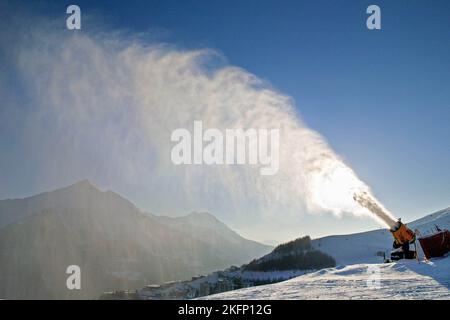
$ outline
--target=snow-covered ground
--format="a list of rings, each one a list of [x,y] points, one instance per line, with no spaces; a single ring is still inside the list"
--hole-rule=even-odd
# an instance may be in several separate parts
[[[395,263],[383,264],[383,258],[376,253],[385,251],[387,258],[392,247],[392,237],[389,231],[380,229],[368,232],[348,235],[332,236],[313,240],[313,247],[329,254],[334,257],[339,266],[299,276],[290,280],[274,284],[242,289],[204,297],[204,299],[450,299],[450,256],[426,262],[413,260],[405,260]],[[419,219],[408,224],[411,229],[416,229],[423,235],[434,233],[436,225],[443,229],[450,229],[450,207]],[[423,260],[423,254],[419,248],[419,255]]]
[[[204,297],[204,299],[316,299],[450,299],[450,257],[428,262],[418,262],[414,260],[385,264],[357,264],[326,269],[322,270],[279,283],[242,289]]]

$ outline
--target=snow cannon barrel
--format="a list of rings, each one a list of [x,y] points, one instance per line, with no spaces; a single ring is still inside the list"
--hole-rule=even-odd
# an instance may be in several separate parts
[[[400,219],[395,223],[395,225],[394,226],[390,228],[390,233],[391,232],[394,238],[396,243],[399,245],[401,245],[415,241],[415,233],[404,224],[402,223]]]

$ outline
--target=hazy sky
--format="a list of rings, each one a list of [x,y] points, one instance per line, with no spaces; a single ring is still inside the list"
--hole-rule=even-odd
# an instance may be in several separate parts
[[[126,29],[129,33],[149,32],[156,41],[171,43],[186,49],[212,48],[223,54],[229,64],[236,65],[268,81],[277,90],[293,98],[297,109],[307,124],[322,134],[332,146],[373,189],[378,198],[398,216],[408,221],[450,205],[450,2],[446,1],[221,1],[110,1],[23,1],[20,5],[31,7],[38,14],[61,20],[61,27],[65,24],[65,7],[74,3],[80,6],[83,14],[100,18],[114,31]],[[61,186],[36,181],[31,160],[15,138],[12,125],[0,129],[0,199],[21,197]],[[309,233],[314,236],[326,234],[363,231],[378,226],[371,221],[349,217],[338,219],[331,216],[308,216],[301,216],[302,226],[297,233]],[[100,187],[116,190],[146,210],[159,211],[132,189],[125,189],[100,181]],[[371,4],[380,5],[382,15],[382,30],[369,31],[366,27],[366,7]],[[236,226],[244,234],[263,240],[273,240],[275,235],[254,234],[250,227]],[[99,21],[83,20],[82,31],[88,32]],[[3,78],[1,85],[14,87],[13,73],[10,80]],[[277,240],[292,237],[295,232],[291,231],[284,236],[281,229]],[[4,54],[3,49],[0,53],[0,64],[2,71],[7,72],[9,67],[1,63]],[[0,19],[3,15],[15,13],[0,12]]]

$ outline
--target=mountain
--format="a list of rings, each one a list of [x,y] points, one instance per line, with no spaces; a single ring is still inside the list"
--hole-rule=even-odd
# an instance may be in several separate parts
[[[267,253],[272,247],[253,241],[244,239],[237,233],[224,224],[211,214],[204,212],[194,212],[185,216],[179,217],[174,217],[160,216],[156,218],[159,222],[179,232],[183,232],[190,234],[216,248],[221,248],[221,259],[225,261],[240,261],[234,265],[239,265],[248,261],[249,256],[255,257],[255,253],[260,252]],[[228,267],[234,264],[227,264]]]
[[[87,181],[82,181],[68,187],[24,199],[0,201],[0,298],[13,299],[78,299],[95,298],[105,291],[125,289],[136,289],[148,284],[184,279],[236,264],[240,264],[270,251],[270,247],[243,238],[208,213],[194,213],[184,217],[174,218],[158,216],[142,212],[126,199],[111,191],[103,192]],[[66,268],[70,265],[78,265],[81,269],[81,290],[67,290],[66,285]]]

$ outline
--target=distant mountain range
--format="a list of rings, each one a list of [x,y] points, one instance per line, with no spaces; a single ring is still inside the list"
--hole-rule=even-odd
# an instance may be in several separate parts
[[[82,181],[68,187],[23,199],[0,201],[0,298],[11,299],[86,299],[95,298],[105,291],[140,288],[147,284],[186,279],[190,277],[235,265],[240,265],[269,252],[272,247],[243,238],[209,213],[192,213],[186,216],[174,218],[149,214],[141,211],[130,202],[114,192],[100,190],[87,181]],[[81,269],[81,290],[68,290],[66,286],[66,268],[70,265],[78,265]]]

